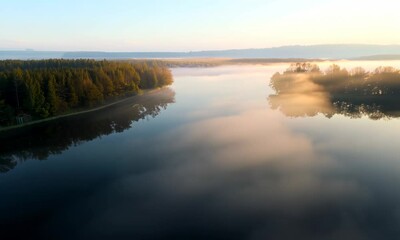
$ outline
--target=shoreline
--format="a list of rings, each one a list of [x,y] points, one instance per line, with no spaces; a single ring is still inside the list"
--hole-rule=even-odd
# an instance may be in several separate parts
[[[141,90],[138,94],[131,96],[102,105],[97,107],[69,113],[42,119],[37,120],[22,124],[18,125],[9,126],[2,128],[0,128],[0,133],[7,131],[25,127],[49,121],[56,120],[62,118],[78,115],[97,111],[129,100],[134,98],[137,97],[154,93],[159,91],[164,87],[157,87],[159,88],[145,90]]]

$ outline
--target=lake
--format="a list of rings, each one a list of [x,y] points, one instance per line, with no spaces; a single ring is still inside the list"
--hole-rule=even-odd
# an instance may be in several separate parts
[[[296,112],[294,116],[270,101],[274,92],[268,84],[274,72],[286,70],[288,63],[267,66],[225,66],[210,68],[173,68],[174,83],[171,87],[133,98],[123,103],[96,112],[53,121],[8,133],[1,133],[0,144],[0,233],[2,239],[24,238],[29,239],[397,239],[400,234],[400,162],[399,154],[400,138],[400,121],[394,114],[375,119],[362,113],[356,116],[341,112],[305,114],[299,106],[315,106],[315,101],[303,102],[304,98],[298,98],[293,108]],[[349,67],[361,66],[368,70],[384,65],[400,68],[400,61],[385,62],[339,62],[340,66]],[[319,63],[322,70],[331,63]]]

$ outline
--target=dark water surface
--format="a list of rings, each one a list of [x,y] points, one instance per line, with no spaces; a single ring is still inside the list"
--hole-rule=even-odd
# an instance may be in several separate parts
[[[175,84],[171,87],[97,112],[46,123],[11,134],[0,133],[0,239],[400,239],[400,121],[395,114],[375,120],[363,115],[351,116],[347,114],[330,112],[329,119],[322,113],[300,114],[302,106],[321,103],[317,95],[295,99],[281,110],[278,103],[268,97],[274,92],[268,87],[269,80],[274,72],[284,70],[288,65],[274,65],[266,67],[248,66],[221,67],[204,69],[174,69]],[[372,69],[380,65],[400,66],[399,62],[382,63],[370,62],[341,64]]]

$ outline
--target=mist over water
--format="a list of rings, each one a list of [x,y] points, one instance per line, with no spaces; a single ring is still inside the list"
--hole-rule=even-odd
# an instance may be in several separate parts
[[[158,94],[105,111],[82,116],[69,127],[43,135],[32,135],[19,144],[0,145],[0,159],[11,159],[12,167],[0,162],[0,169],[7,169],[0,174],[0,229],[5,239],[10,237],[37,239],[53,238],[60,239],[310,239],[396,239],[400,232],[400,195],[396,184],[400,179],[400,164],[398,154],[400,122],[397,117],[374,120],[362,114],[356,118],[336,112],[324,90],[305,79],[295,79],[303,86],[294,89],[290,97],[279,95],[268,86],[274,72],[282,72],[288,67],[287,63],[267,66],[227,66],[211,68],[173,69],[175,82],[172,87]],[[361,66],[370,71],[381,65],[400,67],[400,61],[386,62],[341,62],[340,66],[349,68]],[[45,123],[40,129],[55,129],[50,123]],[[321,69],[328,67],[329,63],[322,63]],[[143,107],[139,112],[136,103]]]

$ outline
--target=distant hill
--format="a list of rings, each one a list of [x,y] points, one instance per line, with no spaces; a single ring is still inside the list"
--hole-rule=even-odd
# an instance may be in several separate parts
[[[92,51],[70,52],[52,52],[30,51],[0,51],[0,59],[32,59],[55,58],[80,58],[103,59],[120,59],[143,58],[212,58],[216,57],[221,58],[294,58],[316,59],[314,58],[325,59],[355,59],[364,56],[387,56],[400,55],[400,45],[377,45],[355,44],[329,44],[331,45],[290,46],[286,46],[270,48],[254,49],[238,49],[226,50],[204,51],[180,52],[100,52]]]
[[[68,52],[64,54],[64,57],[69,58],[194,58],[205,57],[210,58],[214,57],[223,58],[313,58],[336,59],[348,59],[362,56],[379,55],[400,54],[400,45],[366,45],[355,44],[351,45],[322,45],[300,46],[286,46],[273,48],[253,49],[222,50],[212,51],[177,52]]]
[[[27,50],[25,51],[0,51],[0,60],[15,59],[25,60],[32,59],[47,59],[58,58],[62,58],[65,53],[66,52],[58,51],[37,51]]]
[[[389,55],[379,55],[365,56],[352,59],[353,60],[400,60],[400,54],[391,54]]]

